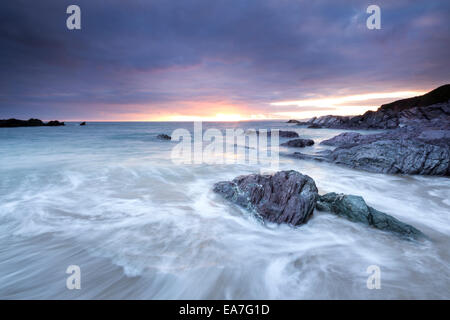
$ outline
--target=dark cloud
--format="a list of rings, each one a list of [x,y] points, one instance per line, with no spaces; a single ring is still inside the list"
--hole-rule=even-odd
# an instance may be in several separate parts
[[[450,32],[448,22],[450,5],[448,1],[377,1],[382,10],[382,30],[371,31],[365,27],[367,2],[361,1],[235,0],[170,0],[150,1],[128,0],[39,1],[7,0],[0,3],[0,68],[0,117],[27,117],[32,116],[70,118],[106,116],[110,113],[159,112],[161,108],[176,111],[183,101],[216,101],[239,105],[258,113],[272,112],[271,102],[307,98],[318,95],[331,95],[378,91],[428,89],[449,81]],[[82,11],[82,30],[70,31],[65,27],[66,9],[69,4],[78,4]]]

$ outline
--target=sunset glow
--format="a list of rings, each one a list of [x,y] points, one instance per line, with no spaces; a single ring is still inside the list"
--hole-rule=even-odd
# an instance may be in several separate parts
[[[284,118],[306,118],[319,115],[329,114],[331,113],[335,115],[353,115],[365,112],[369,110],[376,110],[381,104],[400,99],[422,95],[427,91],[423,91],[405,91],[391,92],[371,93],[359,94],[336,97],[330,97],[315,99],[307,99],[291,101],[284,101],[272,103],[270,104],[274,106],[288,106],[293,107],[293,111],[275,112],[273,115]],[[305,111],[296,111],[294,107],[299,107],[300,110],[303,107],[308,107],[311,109],[317,108],[317,110]]]

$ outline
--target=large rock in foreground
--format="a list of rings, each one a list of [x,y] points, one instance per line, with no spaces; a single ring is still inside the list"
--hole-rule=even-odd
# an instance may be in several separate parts
[[[424,237],[423,233],[410,225],[404,223],[391,216],[377,210],[367,205],[363,198],[359,196],[332,193],[328,193],[319,197],[316,206],[318,210],[331,212],[349,219],[350,221],[362,223],[373,227],[382,230],[393,232],[405,237],[418,238]]]
[[[244,176],[240,176],[231,181],[218,182],[214,186],[214,191],[236,204],[244,208],[255,212],[265,220],[277,223],[287,223],[295,226],[306,223],[312,214],[318,197],[318,191],[313,179],[308,176],[295,171],[280,171],[273,175],[263,175],[253,174]]]

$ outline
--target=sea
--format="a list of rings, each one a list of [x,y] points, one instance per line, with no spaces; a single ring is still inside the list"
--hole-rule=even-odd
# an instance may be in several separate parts
[[[178,128],[193,132],[193,122],[88,122],[86,127],[72,121],[61,127],[0,128],[0,299],[450,299],[450,179],[445,177],[389,175],[366,172],[318,161],[296,159],[288,155],[297,151],[311,154],[326,149],[320,142],[345,131],[329,129],[310,129],[281,121],[243,121],[239,122],[204,122],[201,130],[216,129],[225,134],[225,130],[276,129],[296,131],[301,137],[315,140],[314,146],[298,149],[279,146],[277,170],[296,170],[313,178],[320,193],[335,192],[362,196],[369,205],[421,230],[429,238],[421,241],[406,240],[393,234],[350,221],[327,212],[316,211],[308,223],[297,227],[266,223],[212,192],[214,183],[253,173],[270,172],[273,168],[249,161],[214,163],[177,163],[173,158],[173,151],[181,142],[157,139],[158,134],[172,135]],[[78,270],[78,287],[72,287],[74,265]],[[374,270],[378,270],[377,287],[370,286]],[[280,144],[289,139],[279,137]],[[245,146],[236,144],[234,151]]]

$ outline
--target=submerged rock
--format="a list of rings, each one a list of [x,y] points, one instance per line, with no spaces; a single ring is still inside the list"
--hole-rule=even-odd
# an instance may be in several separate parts
[[[171,136],[170,136],[166,134],[159,134],[157,137],[158,139],[163,140],[171,140]]]
[[[313,179],[308,176],[295,171],[281,171],[271,175],[265,175],[253,174],[244,176],[240,176],[231,181],[227,181],[219,182],[214,185],[213,191],[219,194],[228,200],[244,208],[256,213],[265,220],[277,223],[287,223],[295,226],[306,223],[311,216],[313,212],[318,195],[318,191]]]
[[[291,140],[280,145],[283,145],[281,146],[294,147],[301,148],[314,145],[314,141],[310,139],[293,139],[295,140]]]
[[[350,221],[362,223],[373,227],[382,230],[393,232],[405,237],[420,238],[425,236],[422,232],[410,225],[406,224],[387,214],[379,211],[367,205],[363,198],[359,196],[351,195],[338,194],[334,193],[328,193],[322,196],[319,196],[316,206],[318,210],[331,212],[349,219]]]

